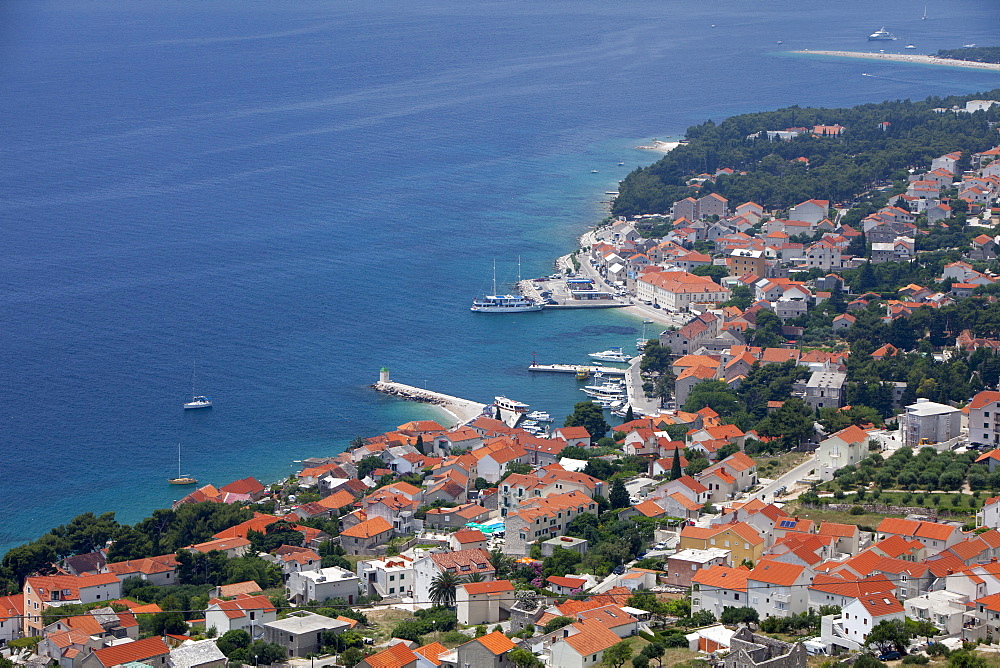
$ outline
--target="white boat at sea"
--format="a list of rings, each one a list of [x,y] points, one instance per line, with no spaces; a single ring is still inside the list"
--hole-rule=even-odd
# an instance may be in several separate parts
[[[912,44],[909,44],[905,46],[905,49],[909,49],[911,50],[916,49],[916,46]]]
[[[868,41],[893,41],[897,39],[897,37],[883,27],[868,36]]]
[[[541,411],[532,411],[526,415],[526,419],[540,423],[545,422],[553,422],[553,419],[549,413]]]
[[[539,311],[543,310],[543,305],[532,300],[522,295],[514,295],[510,294],[504,295],[497,294],[496,283],[496,264],[494,260],[493,275],[493,293],[473,300],[471,310],[475,312],[488,313],[519,313]],[[519,261],[518,278],[518,284],[520,284],[520,263]]]
[[[209,397],[195,394],[195,385],[196,363],[195,363],[192,374],[192,400],[183,404],[183,408],[186,410],[208,408],[212,407],[212,401]]]
[[[621,347],[607,349],[609,350],[589,354],[589,357],[600,361],[611,362],[626,363],[630,362],[632,358],[624,354]]]

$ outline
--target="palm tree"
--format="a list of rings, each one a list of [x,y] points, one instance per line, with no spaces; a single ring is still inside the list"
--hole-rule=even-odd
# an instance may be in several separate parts
[[[513,572],[515,566],[514,561],[510,556],[503,553],[501,549],[496,548],[490,552],[490,561],[495,570],[495,575],[496,579],[501,580],[508,579]]]
[[[475,572],[468,576],[462,581],[465,583],[477,583],[486,581],[485,575],[479,572]]]
[[[452,572],[445,570],[432,580],[429,590],[430,599],[433,604],[446,607],[451,607],[455,605],[457,585],[460,583],[460,579]]]

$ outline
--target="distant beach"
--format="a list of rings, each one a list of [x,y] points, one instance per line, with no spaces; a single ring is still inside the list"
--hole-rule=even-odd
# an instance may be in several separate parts
[[[947,66],[1000,71],[1000,64],[951,59],[925,55],[864,52],[799,50],[791,53],[830,56],[902,62]]]
[[[672,150],[681,144],[682,142],[678,141],[672,142],[663,141],[654,139],[649,145],[642,145],[634,147],[638,150],[647,150],[666,153]]]

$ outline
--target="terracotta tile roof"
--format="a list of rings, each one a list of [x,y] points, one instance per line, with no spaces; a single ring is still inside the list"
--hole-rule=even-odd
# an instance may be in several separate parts
[[[156,656],[169,654],[169,649],[160,637],[153,637],[96,650],[93,653],[101,664],[107,667],[142,661]]]
[[[720,565],[715,565],[707,569],[698,570],[692,578],[692,582],[699,585],[744,592],[747,588],[747,582],[750,571],[745,568],[732,568]]]
[[[349,506],[355,502],[355,497],[350,493],[343,489],[339,489],[333,494],[321,499],[317,503],[327,509],[336,510]]]
[[[404,643],[400,642],[389,647],[382,651],[367,657],[363,660],[372,668],[402,668],[410,664],[417,662],[418,658],[414,651],[409,649]]]
[[[904,612],[903,605],[890,593],[886,593],[875,596],[873,595],[860,596],[858,600],[873,618],[892,614],[896,614]]]
[[[853,537],[859,535],[859,528],[855,525],[840,524],[823,521],[819,528],[818,534],[823,535],[841,537]]]
[[[470,572],[491,573],[494,569],[489,560],[489,553],[481,548],[470,549],[444,553],[433,553],[428,555],[441,571],[448,570],[461,574]]]
[[[652,500],[647,500],[635,505],[634,508],[644,516],[652,518],[656,518],[665,514],[665,510]],[[684,498],[682,494],[678,493],[676,494]]]
[[[189,546],[186,549],[202,553],[206,553],[215,550],[222,551],[250,546],[250,541],[245,538],[235,538],[223,538]]]
[[[794,584],[805,569],[805,566],[775,562],[761,562],[751,570],[747,577],[747,581],[763,582],[783,586],[788,586]]]
[[[243,494],[259,494],[265,490],[264,486],[253,477],[249,477],[232,482],[220,488],[220,492],[226,493]]]
[[[975,395],[969,405],[970,409],[978,409],[994,402],[1000,401],[1000,392],[996,391],[982,391]]]
[[[568,628],[579,631],[557,642],[566,642],[579,656],[587,656],[599,653],[618,643],[621,639],[620,637],[597,620],[585,620],[572,625]]]
[[[479,529],[462,529],[453,533],[453,537],[457,540],[459,544],[464,544],[485,541],[486,537]]]
[[[514,643],[505,635],[497,630],[493,632],[472,641],[477,642],[489,651],[495,655],[500,655],[516,647]]]
[[[41,601],[50,601],[52,592],[68,590],[70,594],[59,597],[64,600],[78,600],[80,596],[79,589],[110,584],[120,582],[119,578],[111,572],[104,574],[89,574],[78,576],[66,575],[44,576],[36,576],[27,578],[25,585],[33,588]]]
[[[16,594],[16,595],[0,597],[0,620],[5,620],[14,617],[24,615],[24,598],[22,594]]]
[[[458,585],[465,589],[465,591],[471,595],[486,594],[499,594],[514,591],[515,588],[512,582],[508,580],[500,580],[496,581],[475,583],[466,583]]]
[[[216,598],[211,599],[208,603],[208,607],[216,606],[220,610],[224,612],[229,619],[236,619],[247,616],[247,612],[251,611],[274,612],[276,609],[267,597],[262,595],[254,596],[246,594],[238,594],[234,600],[224,600]]]
[[[347,529],[341,531],[340,535],[356,538],[372,538],[388,531],[392,531],[392,525],[381,516],[377,516],[369,520],[364,521]]]
[[[423,646],[414,650],[415,653],[419,654],[427,659],[436,666],[441,664],[443,662],[437,657],[449,651],[440,642],[435,642],[428,645]]]
[[[583,587],[587,581],[583,579],[555,576],[549,576],[546,581],[560,587],[575,589]]]
[[[244,594],[248,595],[260,593],[264,590],[255,582],[251,580],[242,582],[219,586],[220,596],[228,598],[235,597],[240,594]],[[306,552],[312,552],[308,550]]]

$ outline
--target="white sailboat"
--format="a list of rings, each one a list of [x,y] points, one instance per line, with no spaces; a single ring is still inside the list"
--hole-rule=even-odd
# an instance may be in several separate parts
[[[178,442],[178,453],[177,457],[178,465],[178,474],[176,478],[168,478],[168,483],[175,485],[185,485],[194,484],[199,481],[195,478],[181,474],[181,444]]]
[[[921,18],[922,20],[926,20],[928,18],[927,13],[927,6],[925,3],[924,12]]]
[[[195,394],[196,361],[194,364],[192,375],[192,398],[190,402],[186,402],[183,406],[185,410],[194,409],[208,408],[212,407],[212,401],[209,397]]]

